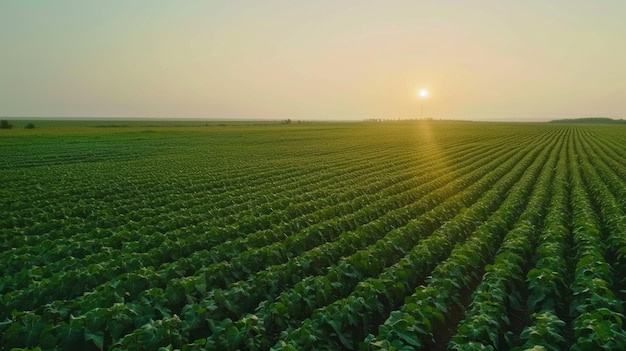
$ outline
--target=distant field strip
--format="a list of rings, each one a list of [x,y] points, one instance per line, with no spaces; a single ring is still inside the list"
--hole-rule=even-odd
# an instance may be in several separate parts
[[[0,148],[5,156],[0,164],[0,273],[0,350],[40,348],[44,350],[481,350],[528,350],[539,346],[547,350],[626,349],[626,331],[623,323],[626,283],[626,126],[472,123],[425,121],[413,122],[210,126],[106,128],[84,127],[69,132],[60,126],[40,134],[23,130],[0,136]]]

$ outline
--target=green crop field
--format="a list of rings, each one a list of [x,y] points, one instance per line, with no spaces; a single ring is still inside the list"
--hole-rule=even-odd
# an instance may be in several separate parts
[[[626,126],[449,122],[429,121],[366,123],[273,123],[220,125],[216,123],[34,121],[36,129],[23,129],[16,120],[14,130],[0,130],[0,351],[15,348],[51,350],[483,350],[626,350],[626,335],[623,312],[626,295]]]

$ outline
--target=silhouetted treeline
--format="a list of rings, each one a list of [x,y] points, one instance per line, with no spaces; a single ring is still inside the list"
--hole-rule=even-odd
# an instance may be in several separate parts
[[[597,117],[592,117],[588,118],[563,119],[553,120],[548,123],[566,123],[587,124],[626,124],[626,120],[622,119],[616,120],[616,119]]]

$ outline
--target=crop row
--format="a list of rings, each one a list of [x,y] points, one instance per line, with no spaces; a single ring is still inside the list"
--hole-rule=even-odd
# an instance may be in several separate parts
[[[329,243],[307,253],[291,261],[286,265],[280,265],[273,267],[243,284],[237,284],[222,293],[218,290],[209,292],[208,298],[198,303],[196,307],[191,306],[188,311],[203,311],[202,306],[210,306],[217,302],[224,306],[221,312],[214,310],[209,314],[211,319],[216,319],[221,314],[230,314],[233,308],[246,310],[246,306],[253,306],[259,298],[265,294],[275,293],[277,288],[312,271],[324,269],[341,255],[347,255],[349,251],[357,248],[386,232],[385,226],[390,224],[383,224],[390,219],[395,221],[410,218],[407,214],[402,212],[397,214],[391,213],[382,217],[371,225],[361,227],[356,233],[342,236],[339,241]],[[425,197],[417,206],[429,206],[432,200],[428,199],[445,198],[449,195],[439,190],[439,194]],[[439,187],[455,179],[455,174],[449,174],[434,185]],[[453,182],[447,187],[446,192],[454,191],[465,186],[457,182]],[[192,325],[200,321],[199,316],[187,315],[187,319],[191,318]],[[255,292],[260,297],[251,296],[249,292]],[[416,209],[407,212],[413,212],[420,207],[411,206]]]
[[[472,345],[477,349],[488,346],[498,349],[510,348],[509,335],[507,331],[510,326],[513,315],[523,309],[523,304],[521,292],[525,282],[527,265],[536,249],[538,233],[543,224],[550,195],[550,190],[559,157],[565,149],[565,136],[562,135],[557,145],[551,152],[551,157],[543,167],[540,175],[535,185],[526,209],[518,219],[513,229],[507,233],[499,248],[494,262],[486,267],[484,276],[474,291],[470,307],[465,313],[465,318],[459,325],[455,334],[448,345],[448,349],[453,350],[465,349],[464,345]]]
[[[622,329],[622,302],[616,298],[611,289],[612,277],[610,265],[605,261],[606,249],[604,242],[604,235],[594,211],[581,176],[580,164],[575,147],[576,140],[573,136],[568,151],[571,181],[571,199],[573,220],[572,225],[573,236],[577,254],[577,259],[572,286],[573,300],[570,306],[570,313],[574,316],[573,331],[576,342],[572,349],[581,350],[600,348],[619,349],[626,346],[626,334]]]
[[[145,275],[150,273],[152,269],[148,268],[149,269],[142,269],[138,274],[141,279],[139,281],[136,279],[129,279],[133,277],[128,277],[128,284],[132,284],[135,291],[140,291],[145,284],[141,284],[141,282],[150,282],[151,280]],[[111,286],[113,286],[116,288],[120,285],[120,281],[123,286],[125,279],[119,280],[115,279],[111,282]],[[52,309],[58,309],[61,314],[67,315],[68,313],[65,308],[56,306]],[[127,297],[133,297],[137,293],[132,293],[129,296],[127,290],[126,294],[119,294],[122,298]],[[94,274],[90,271],[86,271],[87,274]],[[159,280],[163,281],[161,277],[157,276]],[[85,297],[90,297],[94,294],[90,294]],[[63,289],[58,289],[61,291],[66,291]],[[100,271],[105,271],[107,270],[100,269]],[[41,289],[38,290],[41,291]]]
[[[136,299],[141,302],[144,297],[149,301],[153,299],[158,300],[164,300],[161,304],[155,303],[154,306],[163,310],[159,312],[160,315],[167,314],[167,309],[161,307],[162,305],[169,306],[175,305],[177,300],[174,296],[179,296],[170,289],[165,289],[169,295],[168,295],[166,299],[163,298],[163,293],[156,289],[150,289],[148,285],[149,290],[141,296]],[[139,282],[135,281],[135,285],[139,285],[133,291],[140,291],[146,288],[145,282],[151,282],[146,276],[146,274],[151,274],[151,269],[145,269],[138,272],[140,280]],[[67,318],[71,310],[57,304],[53,304],[48,310],[47,308],[48,313],[53,313],[62,318]],[[120,306],[110,309],[111,313],[118,314],[120,313]],[[93,313],[89,314],[90,319],[99,313],[102,313],[101,309],[96,309]],[[183,289],[178,289],[185,294],[189,293],[188,289],[182,286]],[[153,314],[142,311],[142,316],[151,316]],[[113,288],[120,286],[115,281],[111,283]],[[24,317],[18,317],[24,320],[33,317],[29,315]],[[467,185],[456,184],[456,188],[461,188]],[[58,317],[50,319],[53,321],[58,321]],[[125,293],[120,293],[121,297],[125,297]],[[81,319],[77,319],[75,323],[80,323]],[[451,174],[449,179],[453,179],[454,174]],[[445,198],[446,195],[440,195],[441,198]],[[402,213],[401,217],[406,217],[406,215]],[[60,326],[59,330],[64,330],[64,328]],[[430,201],[427,197],[425,203]],[[196,275],[201,277],[204,275],[202,274]],[[85,297],[88,298],[92,295],[90,294]],[[191,284],[191,286],[195,286],[195,284]],[[130,296],[134,296],[133,292]],[[207,286],[205,284],[200,286]],[[69,340],[73,340],[71,337]]]
[[[443,224],[442,222],[428,223],[428,217],[416,221],[421,230],[402,231],[392,236],[390,232],[384,241],[342,261],[336,266],[340,273],[332,272],[325,276],[302,282],[301,293],[294,298],[293,294],[283,294],[276,304],[263,307],[264,311],[257,310],[256,317],[263,322],[265,328],[291,329],[298,328],[291,332],[297,335],[303,333],[295,322],[299,321],[297,315],[303,316],[313,312],[312,317],[315,321],[316,315],[333,314],[324,310],[335,311],[339,307],[335,304],[344,304],[341,298],[351,291],[356,285],[356,290],[346,299],[351,300],[355,294],[363,293],[362,287],[370,293],[368,301],[372,303],[372,290],[367,289],[368,285],[356,284],[366,278],[376,276],[392,263],[403,256],[407,256],[407,251],[421,238],[420,233],[432,231],[429,227],[433,228]],[[228,342],[227,338],[214,334],[207,344]],[[435,242],[437,238],[445,237],[445,233],[435,231],[425,242]],[[463,198],[455,196],[442,205],[463,205],[462,201],[453,201]],[[317,286],[322,287],[327,285],[326,294],[322,297],[315,293]],[[322,306],[336,299],[340,300],[322,309],[313,311],[316,306]],[[440,218],[445,212],[454,213],[461,208],[451,209],[431,217]],[[283,304],[290,313],[285,315],[277,313]],[[353,312],[367,319],[365,312],[361,309]],[[306,331],[316,330],[320,333],[324,333],[324,328],[317,328],[313,326]],[[475,185],[488,184],[491,180],[483,179]],[[354,315],[343,314],[346,319],[358,318]],[[351,328],[347,322],[344,328],[355,331],[359,328]],[[481,193],[475,186],[467,189]],[[440,248],[440,253],[445,253],[445,246]],[[305,310],[298,310],[298,306],[306,306]],[[359,301],[366,302],[359,298],[355,298]],[[232,328],[229,324],[225,329]],[[344,332],[343,337],[349,337]],[[314,336],[319,334],[310,334]]]
[[[569,249],[568,241],[569,233],[569,191],[567,157],[567,147],[568,139],[560,151],[550,195],[550,204],[539,235],[534,266],[526,273],[528,290],[527,307],[530,313],[530,322],[520,334],[520,339],[524,341],[519,350],[531,349],[540,345],[549,351],[556,351],[564,349],[566,341],[565,326],[565,319],[568,314],[563,302],[568,293],[568,266],[567,257]]]
[[[252,230],[242,230],[243,220],[238,228],[230,230],[212,230],[210,235],[194,236],[181,234],[179,230],[162,233],[150,231],[150,226],[134,233],[126,231],[115,233],[110,237],[99,240],[101,245],[107,247],[111,240],[127,241],[124,246],[116,250],[110,250],[90,255],[81,260],[71,256],[46,267],[46,275],[43,274],[41,267],[36,267],[16,275],[13,281],[28,281],[21,276],[29,276],[42,275],[38,278],[47,278],[50,273],[55,272],[54,267],[64,268],[56,279],[70,286],[74,283],[66,278],[82,280],[81,271],[86,270],[92,281],[100,281],[93,268],[98,269],[103,275],[116,276],[129,268],[133,261],[142,266],[158,266],[166,260],[176,259],[191,254],[187,249],[202,250],[233,239],[241,241],[254,242],[248,233],[247,237],[241,234]],[[349,191],[331,198],[322,198],[327,201],[312,201],[319,194],[311,193],[304,197],[300,197],[299,206],[290,210],[293,214],[288,215],[280,211],[276,211],[284,218],[279,223],[275,213],[260,216],[254,219],[254,224],[259,227],[272,226],[272,235],[279,237],[286,236],[311,222],[319,222],[325,220],[327,216],[345,215],[360,203],[372,201],[366,194],[377,192],[398,182],[406,185],[407,174],[400,177],[389,177],[377,182],[372,182],[369,186],[361,188],[356,187]],[[54,286],[46,292],[40,279],[38,290],[44,290],[42,294],[54,299],[54,290],[67,291],[67,289],[58,289]],[[119,265],[119,257],[124,257],[132,253],[129,264]],[[100,266],[87,269],[87,265],[96,263]],[[133,245],[132,236],[137,235],[137,245]],[[48,246],[56,243],[45,241],[41,245]],[[180,240],[185,239],[185,246],[181,247]],[[404,189],[408,186],[400,187],[396,183],[395,188]],[[7,287],[18,288],[17,284]],[[263,226],[262,222],[270,222]],[[77,267],[73,270],[69,269],[73,266]],[[145,253],[141,254],[141,247]],[[32,297],[27,298],[32,301]]]
[[[322,276],[311,280],[304,280],[302,286],[313,287],[310,289],[306,289],[311,292],[303,296],[297,296],[294,304],[290,300],[287,305],[296,307],[299,305],[305,306],[306,305],[309,310],[316,306],[310,304],[320,299],[320,297],[310,295],[311,293],[316,291],[315,286],[325,286],[332,287],[337,286],[337,289],[326,289],[330,294],[330,298],[335,298],[340,297],[351,290],[354,283],[348,284],[347,285],[342,281],[337,282],[334,280]],[[380,269],[380,264],[371,264],[372,257],[393,257],[393,245],[389,245],[387,251],[375,251],[363,254],[358,262],[364,262],[368,260],[371,262],[365,265],[357,266],[354,263],[346,267],[340,267],[348,273],[344,273],[344,276],[350,277],[355,269],[357,275],[352,279],[348,279],[347,282],[351,280],[355,282],[354,278],[368,277],[377,271],[373,269]],[[410,238],[411,233],[416,231],[411,231],[403,235],[409,235],[409,237],[403,237],[398,240],[394,240],[391,242],[400,242],[410,244],[414,239]],[[269,307],[271,312],[264,314],[269,315],[277,315],[277,313],[272,313],[271,309],[276,307],[281,308],[280,301],[276,304],[271,304]],[[282,304],[287,304],[287,300],[294,294],[283,294]],[[278,317],[284,320],[289,320],[293,324],[293,318],[290,318],[291,314],[283,317]],[[302,315],[303,312],[299,312],[295,311],[293,315]],[[320,301],[333,301],[326,298]],[[398,252],[398,248],[395,248],[396,252],[398,253],[405,254],[402,252]],[[341,275],[336,274],[333,276],[337,276],[341,277]],[[298,299],[302,301],[302,303],[298,303]],[[447,212],[454,213],[455,210]],[[346,277],[342,279],[346,282]],[[457,200],[455,199],[450,199],[450,201]],[[364,261],[363,258],[369,258]],[[257,318],[260,316],[256,313]],[[388,251],[390,247],[392,251]],[[332,293],[334,290],[338,292]],[[319,281],[319,284],[314,282]],[[302,288],[297,290],[295,291],[302,290]],[[427,225],[424,229],[428,228]],[[304,313],[308,313],[305,310]],[[333,275],[329,276],[332,278]]]
[[[619,130],[590,126],[419,123],[405,124],[226,128],[192,132],[124,133],[113,135],[31,138],[29,142],[16,139],[12,148],[25,159],[7,158],[0,173],[10,186],[0,189],[0,205],[7,215],[0,219],[0,350],[38,346],[45,350],[202,349],[247,350],[371,350],[446,349],[451,350],[616,349],[626,348],[626,332],[622,322],[626,285],[626,220],[625,211],[626,140]],[[90,155],[89,144],[102,139]],[[128,148],[115,154],[112,144]]]
[[[464,245],[457,246],[448,260],[438,265],[426,285],[418,287],[414,294],[405,299],[405,303],[400,310],[393,312],[384,324],[379,327],[379,333],[375,338],[371,335],[368,346],[369,349],[404,348],[426,348],[437,342],[442,342],[445,337],[446,321],[449,316],[448,311],[458,307],[463,308],[463,298],[473,287],[493,255],[503,237],[504,242],[499,251],[495,263],[487,267],[485,276],[475,292],[475,306],[489,307],[478,300],[482,295],[481,290],[493,289],[496,297],[499,280],[495,279],[501,272],[500,266],[504,265],[512,269],[519,260],[514,260],[514,253],[507,253],[509,248],[523,243],[531,217],[540,216],[543,189],[537,188],[535,184],[545,187],[554,161],[554,152],[551,146],[545,149],[527,170],[523,177],[510,192],[508,196],[484,224],[480,226]],[[517,221],[513,230],[507,232],[525,207],[527,208]],[[487,328],[478,326],[477,333],[487,333]],[[496,330],[490,330],[491,334],[500,335]],[[530,245],[526,243],[520,250]]]
[[[267,328],[286,327],[286,321],[293,324],[299,320],[296,316],[302,316],[308,314],[317,305],[322,305],[347,294],[359,280],[372,275],[389,264],[395,255],[406,255],[405,247],[410,247],[412,242],[419,239],[414,233],[433,231],[428,229],[432,218],[438,218],[447,213],[454,213],[459,207],[454,210],[448,206],[458,206],[464,203],[459,201],[462,197],[456,196],[447,201],[448,209],[438,207],[439,211],[430,214],[425,223],[420,224],[419,219],[415,223],[420,225],[404,232],[386,234],[385,241],[381,241],[364,252],[359,252],[331,268],[327,275],[304,280],[295,286],[294,291],[281,294],[276,303],[262,303],[255,313],[255,320],[265,320],[265,316],[270,317],[267,321]],[[245,317],[239,322],[232,323],[227,320],[218,327],[220,332],[212,335],[207,342],[207,345],[227,343],[232,347],[236,347],[232,340],[226,336],[236,329],[240,335],[246,334],[246,330],[241,328],[241,324],[249,319]],[[258,333],[257,343],[262,344],[271,342],[266,333]],[[388,258],[377,263],[372,262],[373,257]],[[287,311],[291,308],[290,314],[277,313],[286,307]],[[307,307],[302,310],[292,310],[298,306]],[[492,181],[483,180],[481,184],[488,184]],[[401,248],[393,243],[403,242]],[[443,222],[434,224],[435,228]],[[476,195],[482,192],[474,190]],[[508,168],[502,167],[501,172]],[[324,294],[319,294],[320,289]],[[260,307],[264,311],[259,311]],[[212,318],[215,313],[211,313]]]

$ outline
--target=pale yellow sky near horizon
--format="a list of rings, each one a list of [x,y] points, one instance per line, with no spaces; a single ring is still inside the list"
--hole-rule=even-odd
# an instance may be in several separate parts
[[[40,1],[2,0],[0,10],[0,117],[131,117],[360,120],[367,118],[421,118],[422,103],[425,117],[482,120],[543,120],[594,116],[626,119],[626,1],[562,1],[183,1]],[[429,97],[421,102],[416,92],[423,88],[429,89]]]

